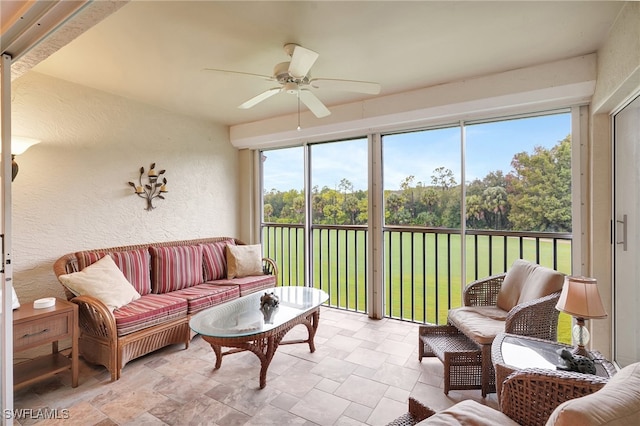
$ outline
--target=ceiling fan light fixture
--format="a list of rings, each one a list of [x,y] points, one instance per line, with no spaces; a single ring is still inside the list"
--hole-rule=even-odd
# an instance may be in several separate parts
[[[283,87],[283,91],[290,94],[297,94],[299,90],[299,87],[297,83],[291,82],[287,82],[289,83],[285,83]]]

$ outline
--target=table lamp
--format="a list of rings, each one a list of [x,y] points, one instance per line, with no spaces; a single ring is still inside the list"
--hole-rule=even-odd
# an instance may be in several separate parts
[[[590,337],[589,332],[585,326],[584,319],[591,319],[606,318],[607,314],[604,308],[598,291],[596,279],[586,277],[566,276],[561,294],[555,309],[564,312],[575,317],[576,322],[571,333],[576,346],[571,353],[588,357],[590,356],[585,347],[589,341]]]

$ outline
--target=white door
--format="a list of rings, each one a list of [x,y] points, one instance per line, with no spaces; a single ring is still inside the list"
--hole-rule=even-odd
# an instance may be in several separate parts
[[[640,360],[640,316],[638,306],[640,306],[640,139],[640,95],[613,117],[614,129],[614,239],[615,243],[614,258],[614,359],[622,367]]]

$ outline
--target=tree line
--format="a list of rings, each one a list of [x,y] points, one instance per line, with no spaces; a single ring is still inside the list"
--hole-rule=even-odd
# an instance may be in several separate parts
[[[571,140],[569,135],[551,148],[535,147],[532,153],[522,152],[515,154],[511,162],[511,170],[506,174],[500,170],[491,171],[484,178],[466,182],[466,224],[469,229],[483,229],[548,232],[571,232]],[[385,190],[385,224],[393,225],[459,228],[461,224],[461,186],[450,169],[439,167],[432,171],[429,182],[416,181],[415,176],[411,175],[403,179],[398,190]],[[368,191],[356,190],[348,179],[342,179],[335,188],[313,186],[311,195],[313,224],[350,225],[366,224],[368,217]],[[305,204],[304,191],[292,189],[284,192],[273,189],[264,193],[264,222],[301,224],[304,220]]]

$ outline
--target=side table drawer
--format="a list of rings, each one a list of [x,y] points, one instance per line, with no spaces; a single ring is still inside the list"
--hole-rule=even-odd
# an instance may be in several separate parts
[[[71,335],[70,327],[72,323],[70,315],[65,313],[51,316],[45,322],[36,320],[14,325],[13,335],[14,333],[13,343],[14,351],[18,351],[39,345],[43,343],[52,342]]]

